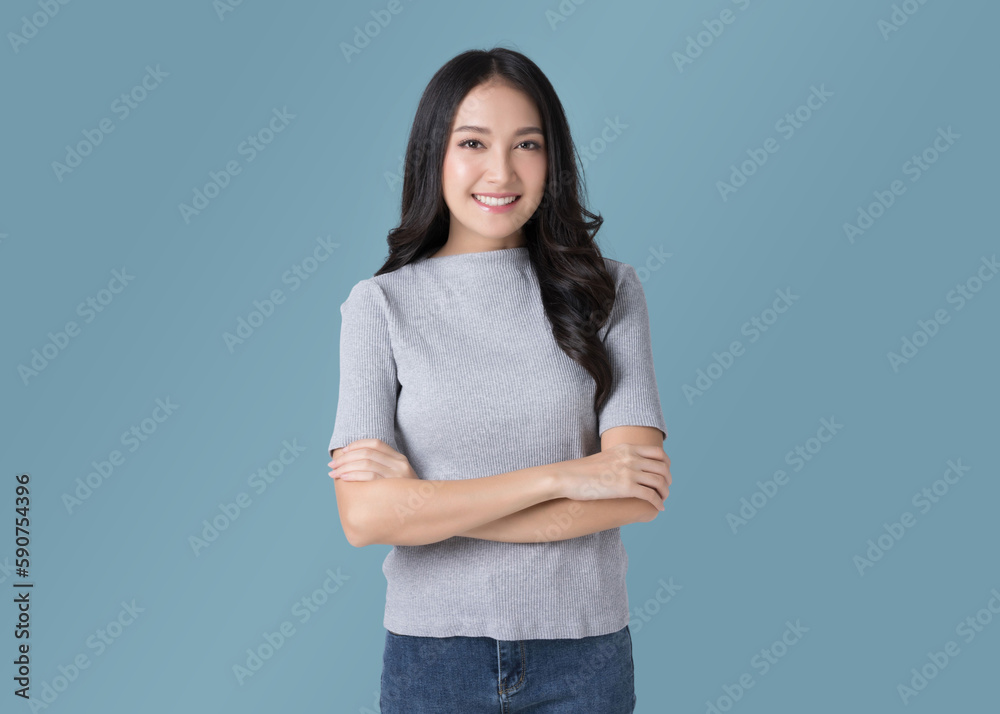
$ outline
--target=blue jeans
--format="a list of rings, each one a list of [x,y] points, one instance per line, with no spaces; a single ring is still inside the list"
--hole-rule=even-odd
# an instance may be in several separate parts
[[[442,638],[401,635],[387,630],[381,679],[380,709],[383,714],[511,714],[522,712],[533,714],[631,714],[635,708],[634,669],[630,631],[627,626],[614,633],[577,639],[534,639],[511,641],[482,637],[455,636]]]

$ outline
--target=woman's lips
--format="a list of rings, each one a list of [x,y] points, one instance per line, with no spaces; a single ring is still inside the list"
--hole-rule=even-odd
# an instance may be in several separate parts
[[[473,199],[484,212],[491,213],[503,213],[512,210],[515,205],[519,202],[521,196],[517,196],[514,201],[503,205],[497,205],[495,206],[483,203],[473,195]]]

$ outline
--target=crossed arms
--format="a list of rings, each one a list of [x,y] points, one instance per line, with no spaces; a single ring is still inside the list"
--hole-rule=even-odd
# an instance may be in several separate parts
[[[557,463],[510,472],[489,477],[446,482],[417,480],[410,478],[379,478],[361,481],[334,479],[340,520],[348,541],[356,547],[372,544],[411,545],[429,544],[456,536],[506,542],[539,542],[570,539],[636,522],[648,522],[654,520],[659,509],[644,498],[630,497],[577,500],[559,496]],[[622,426],[606,429],[601,438],[601,452],[621,444],[629,444],[662,447],[663,436],[658,428],[644,426]],[[343,448],[332,451],[334,460],[343,454]]]

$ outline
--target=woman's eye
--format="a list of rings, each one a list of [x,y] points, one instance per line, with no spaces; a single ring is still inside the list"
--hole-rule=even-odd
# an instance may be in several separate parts
[[[530,145],[529,148],[531,150],[538,150],[542,148],[537,142],[533,141],[524,141],[517,145],[519,146]],[[467,139],[459,144],[460,147],[464,147],[472,144],[476,144],[481,146],[481,141],[474,139]],[[478,148],[476,147],[469,147],[472,148]]]

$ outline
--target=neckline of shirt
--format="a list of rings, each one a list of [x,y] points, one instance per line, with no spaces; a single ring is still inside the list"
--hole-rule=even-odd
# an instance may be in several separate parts
[[[528,246],[517,246],[509,248],[495,249],[484,251],[466,252],[434,257],[425,257],[418,262],[428,265],[468,265],[469,263],[494,265],[498,264],[519,263],[528,260]]]

